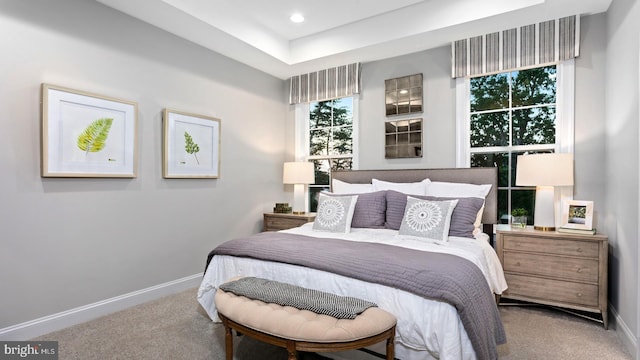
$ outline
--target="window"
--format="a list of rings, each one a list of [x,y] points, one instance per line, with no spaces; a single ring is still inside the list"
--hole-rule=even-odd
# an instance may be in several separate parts
[[[526,153],[558,152],[557,130],[558,126],[556,117],[557,109],[557,85],[556,66],[550,66],[502,73],[469,79],[469,118],[468,152],[470,167],[488,167],[497,166],[499,174],[498,185],[498,214],[500,223],[508,223],[512,209],[523,208],[529,212],[528,223],[533,224],[535,188],[527,187],[516,187],[515,173],[517,156]]]
[[[307,139],[308,144],[306,158],[314,163],[315,173],[315,183],[309,186],[309,207],[311,212],[315,212],[317,208],[317,200],[319,191],[330,189],[330,171],[340,169],[353,169],[354,129],[354,98],[349,97],[324,101],[309,103],[308,121],[306,128]]]

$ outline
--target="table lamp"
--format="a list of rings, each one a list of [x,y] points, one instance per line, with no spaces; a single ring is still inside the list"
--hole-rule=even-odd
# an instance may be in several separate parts
[[[536,186],[536,192],[534,218],[534,228],[538,230],[549,231],[555,231],[555,215],[554,186],[572,186],[574,181],[573,174],[573,155],[565,153],[545,153],[539,154],[521,155],[517,157],[516,180],[516,186]]]
[[[283,184],[294,184],[294,195],[293,214],[305,214],[304,185],[314,183],[314,167],[312,162],[285,162],[283,172]]]

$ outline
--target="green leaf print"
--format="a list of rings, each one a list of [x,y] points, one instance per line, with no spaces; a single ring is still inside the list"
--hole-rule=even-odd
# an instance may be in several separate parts
[[[194,142],[191,136],[186,130],[184,134],[185,138],[185,151],[190,154],[193,154],[196,160],[198,165],[199,165],[199,161],[197,155],[199,151],[199,145]]]
[[[98,152],[104,149],[113,120],[110,118],[101,118],[92,122],[78,137],[77,142],[77,146],[86,153],[93,152]]]

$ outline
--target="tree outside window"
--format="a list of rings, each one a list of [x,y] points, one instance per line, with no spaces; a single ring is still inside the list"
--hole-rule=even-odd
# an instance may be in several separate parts
[[[530,215],[534,214],[535,187],[515,187],[515,174],[517,156],[527,153],[547,153],[556,151],[556,66],[544,67],[508,72],[470,79],[470,162],[472,167],[498,167],[498,209],[500,222],[507,223],[512,209],[525,208]],[[528,223],[533,224],[533,216],[529,216]]]
[[[310,103],[309,124],[309,154],[308,159],[314,163],[315,177],[315,183],[309,186],[309,196],[310,212],[316,212],[318,193],[330,188],[330,170],[347,169],[352,169],[353,145],[353,101],[352,97],[347,97],[325,101]]]

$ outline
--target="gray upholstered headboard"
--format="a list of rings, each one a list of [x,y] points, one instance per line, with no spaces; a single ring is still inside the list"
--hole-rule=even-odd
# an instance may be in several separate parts
[[[385,181],[394,182],[417,182],[429,177],[430,181],[439,181],[478,184],[492,184],[491,189],[485,200],[485,207],[482,220],[483,224],[495,224],[498,222],[497,209],[497,167],[477,167],[475,168],[424,169],[382,170],[340,170],[332,171],[332,178],[351,183],[370,183],[373,178]]]

